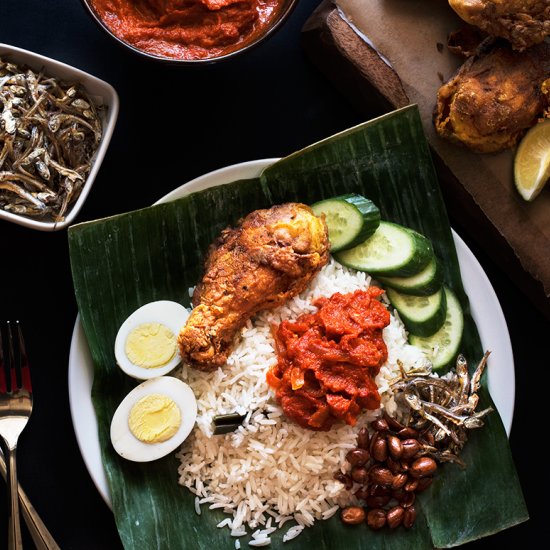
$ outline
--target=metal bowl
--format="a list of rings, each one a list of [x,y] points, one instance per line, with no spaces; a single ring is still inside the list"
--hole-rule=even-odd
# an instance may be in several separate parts
[[[123,40],[111,31],[94,9],[90,0],[80,0],[92,18],[101,29],[114,40],[126,49],[135,53],[142,57],[168,64],[189,66],[210,64],[230,59],[252,49],[274,34],[282,25],[286,20],[298,2],[298,0],[280,0],[281,5],[269,23],[264,27],[262,32],[256,34],[252,40],[245,40],[238,44],[229,52],[218,56],[196,59],[181,59],[157,55],[148,52],[140,49],[133,45]]]

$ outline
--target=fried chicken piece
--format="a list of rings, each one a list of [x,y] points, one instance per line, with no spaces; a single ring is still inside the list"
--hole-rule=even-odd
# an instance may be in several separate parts
[[[210,248],[205,264],[205,273],[193,296],[194,308],[185,326],[180,333],[178,341],[183,360],[202,370],[210,370],[224,365],[230,353],[234,337],[250,317],[259,311],[277,307],[306,288],[311,279],[328,262],[329,254],[328,232],[324,220],[315,216],[307,205],[296,203],[288,203],[263,210],[254,211],[243,219],[236,228],[227,228]]]
[[[434,124],[439,135],[452,141],[459,142],[478,152],[496,152],[515,145],[527,129],[534,125],[539,117],[547,115],[549,96],[543,91],[549,84],[543,85],[550,73],[550,44],[544,43],[534,46],[523,52],[513,51],[506,42],[489,39],[481,45],[476,54],[469,58],[452,78],[439,89],[437,103],[434,113]]]
[[[448,34],[447,46],[449,51],[454,54],[462,57],[467,58],[475,54],[481,43],[487,38],[487,34],[476,27],[469,25]]]
[[[458,15],[465,21],[478,27],[490,35],[507,39],[511,44],[513,49],[521,51],[535,44],[541,43],[546,36],[550,36],[550,4],[548,0],[449,0],[449,4]]]

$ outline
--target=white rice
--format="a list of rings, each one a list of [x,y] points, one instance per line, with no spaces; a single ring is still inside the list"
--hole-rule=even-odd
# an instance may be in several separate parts
[[[307,290],[275,310],[262,313],[244,327],[239,340],[225,367],[209,373],[183,368],[180,377],[193,388],[198,404],[197,428],[180,450],[179,482],[196,495],[195,508],[200,515],[200,504],[207,503],[211,509],[220,508],[232,517],[219,523],[218,527],[229,527],[232,536],[245,536],[248,529],[255,531],[249,546],[270,545],[270,533],[292,519],[293,524],[283,537],[284,541],[293,539],[317,520],[329,519],[340,507],[353,503],[353,496],[333,477],[334,471],[345,468],[345,454],[356,445],[356,434],[361,427],[378,415],[381,411],[366,411],[355,425],[335,424],[329,432],[314,432],[287,421],[266,381],[266,371],[277,362],[271,330],[272,325],[318,309],[311,303],[318,297],[368,288],[371,281],[368,275],[348,269],[332,260],[321,271]],[[407,335],[400,320],[392,314],[390,325],[383,330],[383,337],[388,349],[388,360],[382,367],[376,379],[383,407],[391,414],[396,406],[389,392],[388,382],[399,372],[398,359],[407,370],[427,361],[421,351],[407,343]],[[233,433],[213,437],[212,424],[214,415],[233,413],[247,415],[241,426]]]

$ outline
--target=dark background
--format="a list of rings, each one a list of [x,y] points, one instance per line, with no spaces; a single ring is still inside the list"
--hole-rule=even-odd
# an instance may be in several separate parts
[[[318,0],[302,0],[282,29],[268,42],[240,58],[199,69],[164,65],[146,60],[121,48],[95,25],[78,0],[0,0],[0,42],[28,49],[75,66],[113,84],[120,97],[120,112],[113,139],[89,198],[78,216],[78,222],[147,206],[186,181],[217,168],[244,161],[282,156],[364,120],[306,59],[300,45],[300,29],[315,7]],[[33,415],[19,442],[19,480],[62,549],[121,549],[113,517],[93,485],[77,447],[69,411],[67,372],[71,335],[77,313],[70,273],[66,231],[43,233],[0,220],[0,320],[20,319],[24,327],[31,361],[35,400]],[[548,439],[542,403],[547,400],[550,322],[542,317],[501,270],[497,269],[458,217],[451,222],[479,259],[496,291],[509,326],[516,368],[516,406],[510,442],[531,517],[529,522],[467,546],[473,549],[498,544],[505,547],[536,544],[543,537],[543,507],[534,504],[537,498],[546,496],[548,487],[545,455],[540,449],[540,441]],[[6,486],[0,481],[0,549],[6,544]],[[26,549],[34,547],[25,532]]]

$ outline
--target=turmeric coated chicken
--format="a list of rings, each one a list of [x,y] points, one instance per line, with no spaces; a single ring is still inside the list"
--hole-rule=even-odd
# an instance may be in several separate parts
[[[439,89],[437,103],[434,112],[434,124],[440,136],[465,145],[474,151],[486,153],[499,151],[516,145],[527,129],[536,124],[538,119],[548,115],[549,98],[547,91],[550,84],[550,43],[541,43],[522,52],[512,50],[505,41],[488,39],[478,49],[476,53],[466,61],[453,77]]]
[[[541,43],[550,33],[550,0],[449,0],[449,4],[460,17],[467,22],[481,29],[491,36],[502,37],[509,41],[513,49],[521,51],[535,44]]]
[[[311,279],[328,262],[329,254],[328,232],[324,220],[315,216],[307,205],[296,203],[287,203],[263,210],[254,211],[245,217],[236,228],[226,228],[211,247],[206,258],[204,275],[193,296],[194,309],[179,336],[178,341],[183,360],[200,370],[210,370],[224,365],[231,351],[232,344],[236,335],[250,317],[261,310],[275,308],[305,289]]]

